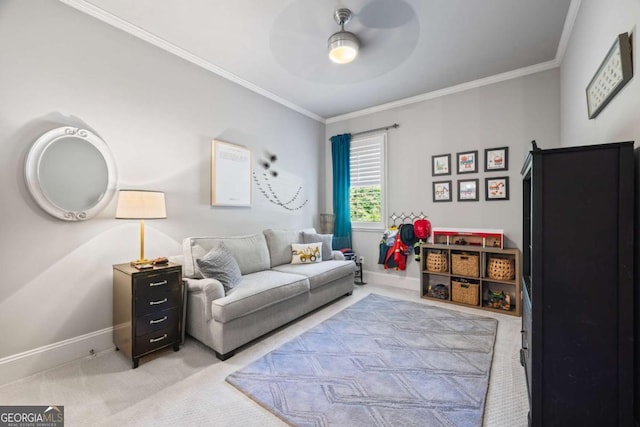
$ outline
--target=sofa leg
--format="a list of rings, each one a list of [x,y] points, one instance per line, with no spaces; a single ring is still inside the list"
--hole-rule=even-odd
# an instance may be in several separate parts
[[[219,360],[224,361],[228,359],[233,356],[234,356],[235,352],[235,350],[233,350],[224,354],[218,353],[220,352],[214,351],[214,352],[216,356]]]
[[[345,294],[347,296],[351,296],[353,293],[353,291],[351,291]]]

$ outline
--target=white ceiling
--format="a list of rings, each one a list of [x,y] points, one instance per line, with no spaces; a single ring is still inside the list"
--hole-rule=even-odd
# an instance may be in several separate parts
[[[69,5],[141,38],[317,120],[329,122],[423,99],[454,91],[528,74],[558,66],[581,0],[225,0],[59,0]],[[349,7],[355,15],[345,29],[358,35],[362,43],[360,54],[353,63],[345,65],[334,64],[327,58],[327,38],[339,29],[333,18],[333,11],[340,7]]]

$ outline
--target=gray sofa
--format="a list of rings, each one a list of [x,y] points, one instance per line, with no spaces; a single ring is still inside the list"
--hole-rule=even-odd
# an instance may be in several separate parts
[[[309,243],[307,237],[316,231],[312,229],[302,230],[267,230],[259,234],[235,237],[190,237],[183,240],[183,274],[187,283],[187,303],[186,332],[214,350],[217,357],[223,361],[232,356],[237,348],[307,313],[344,295],[351,295],[353,291],[355,264],[351,261],[345,261],[340,251],[333,251],[329,260],[317,263],[303,264],[291,264],[291,243]],[[242,275],[241,283],[226,293],[219,280],[201,277],[196,260],[204,256],[220,240],[239,264]]]

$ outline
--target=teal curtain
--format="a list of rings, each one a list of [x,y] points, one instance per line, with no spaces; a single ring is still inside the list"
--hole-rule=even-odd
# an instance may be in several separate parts
[[[337,250],[345,248],[351,248],[350,192],[350,156],[351,134],[334,135],[331,139],[332,151],[333,181],[333,209],[335,217],[334,230],[333,248]]]

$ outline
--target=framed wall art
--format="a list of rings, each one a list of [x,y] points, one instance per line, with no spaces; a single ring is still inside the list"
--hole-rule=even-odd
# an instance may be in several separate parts
[[[451,175],[451,154],[444,154],[442,155],[438,155],[432,156],[432,176],[447,175]]]
[[[619,34],[606,56],[587,87],[586,92],[588,112],[589,119],[595,118],[604,108],[626,84],[633,77],[631,50],[631,45],[628,32]]]
[[[494,178],[485,178],[485,200],[489,201],[498,200],[509,200],[509,177],[496,177]]]
[[[479,201],[478,193],[479,179],[471,179],[469,180],[458,180],[458,201]]]
[[[452,201],[451,190],[452,180],[444,181],[433,182],[433,202],[448,202]]]
[[[502,147],[496,148],[485,149],[485,172],[498,171],[504,171],[508,170],[508,147]]]
[[[252,154],[250,149],[242,146],[221,141],[213,140],[212,145],[211,172],[211,206],[232,206],[247,207],[251,206],[251,187],[252,165]]]
[[[478,170],[477,164],[478,150],[474,151],[463,152],[457,153],[457,174],[472,173],[476,173]]]

